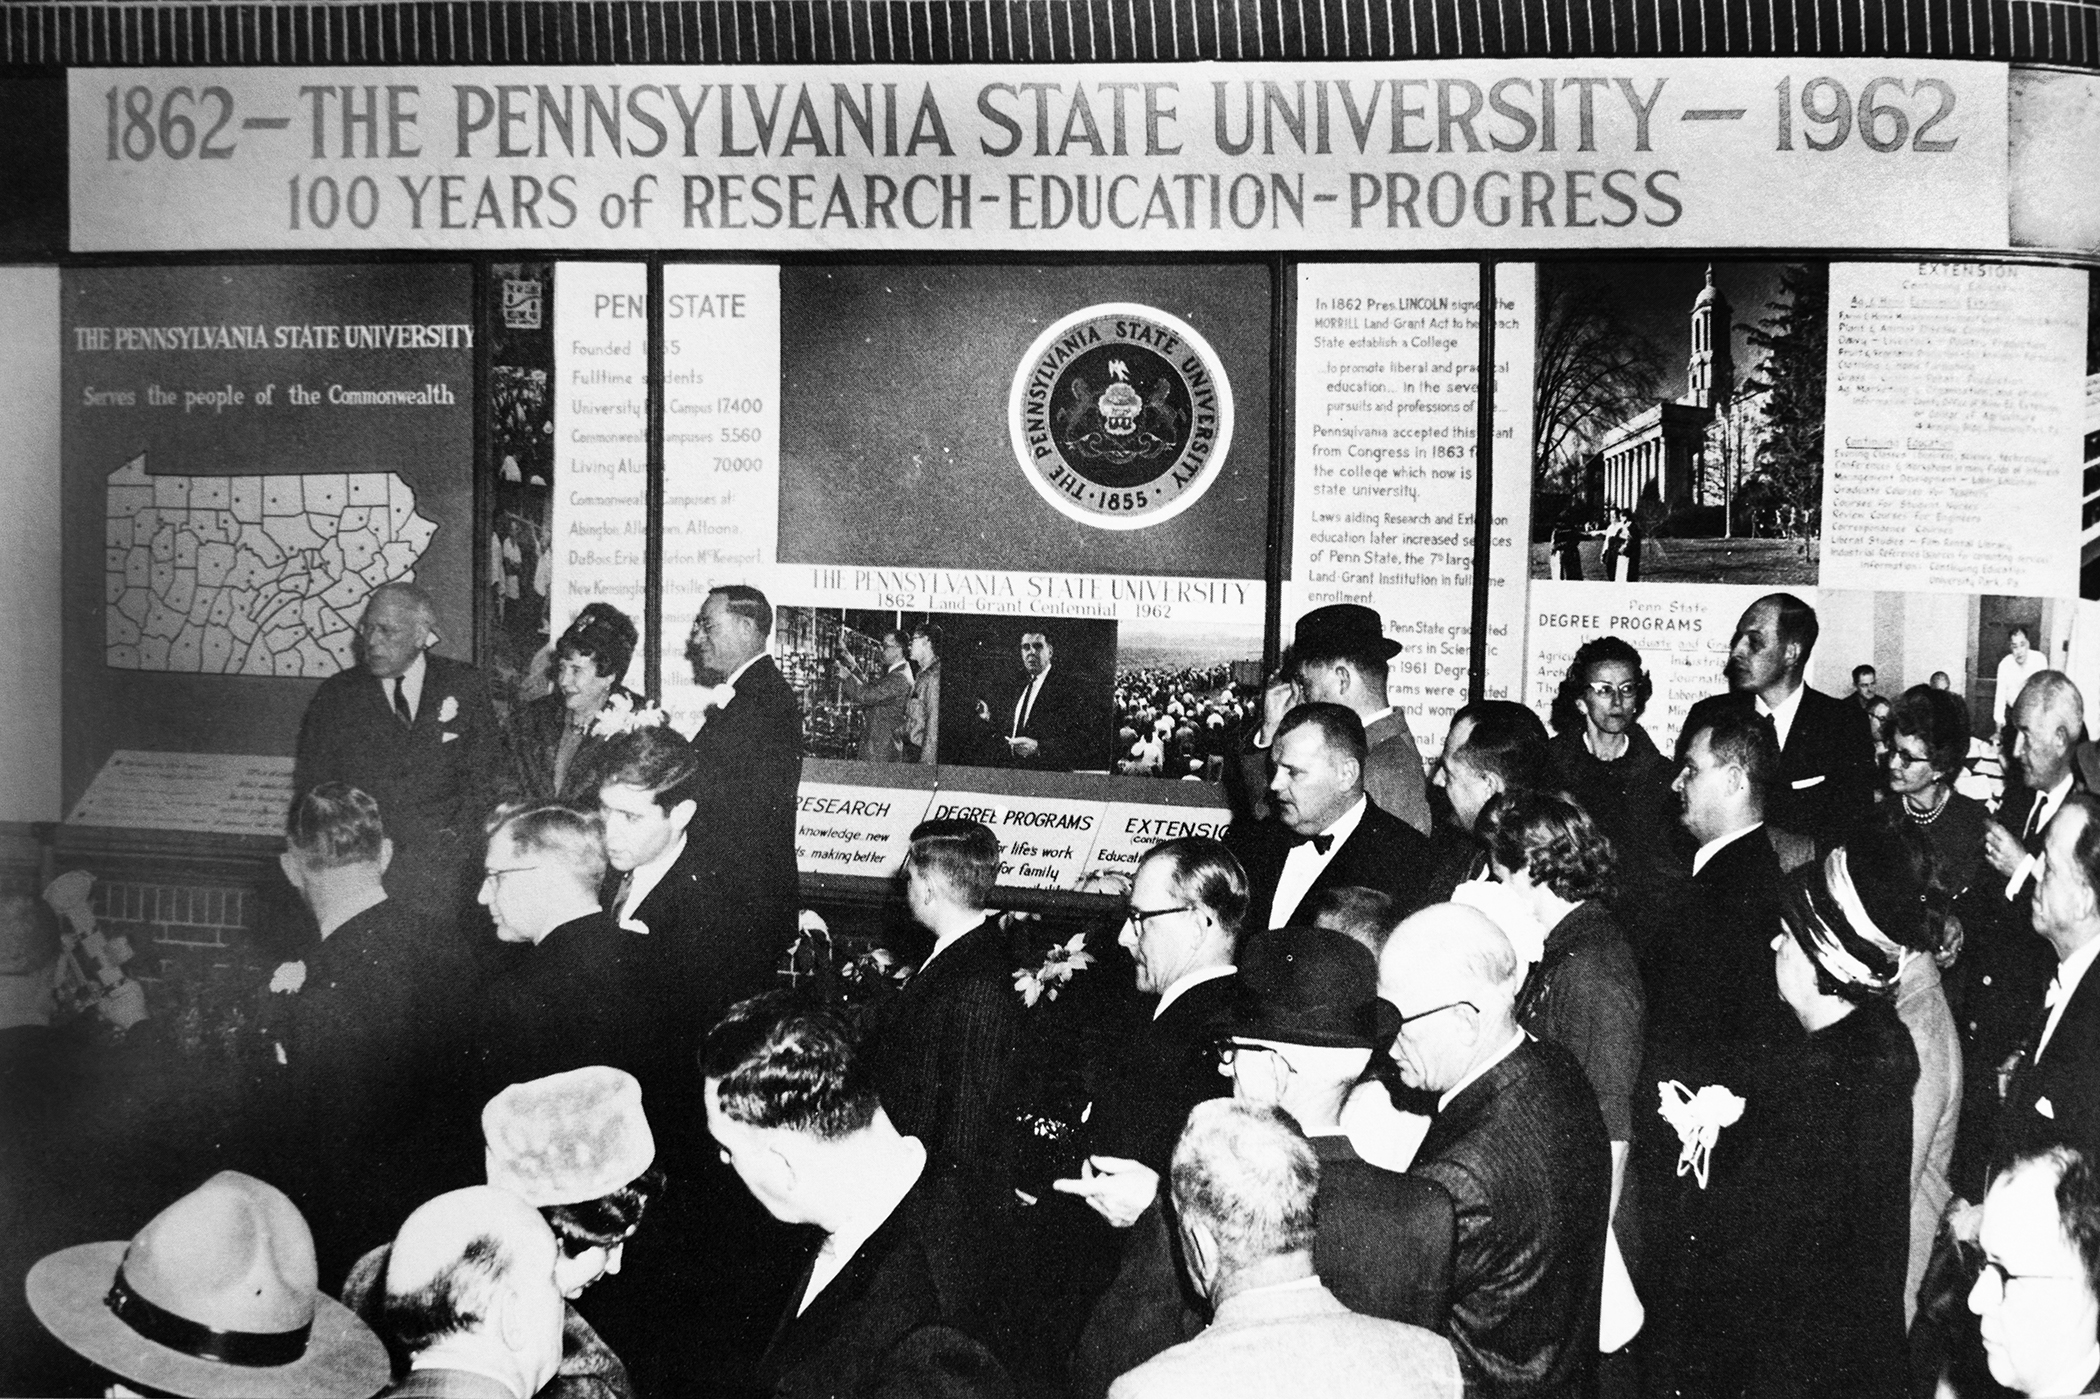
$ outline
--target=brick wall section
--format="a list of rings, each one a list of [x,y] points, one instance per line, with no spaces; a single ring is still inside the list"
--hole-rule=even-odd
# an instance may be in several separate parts
[[[155,980],[171,960],[185,965],[185,969],[202,970],[205,966],[231,968],[258,965],[265,952],[256,945],[253,894],[236,888],[97,881],[90,899],[104,934],[127,936],[138,957],[134,973],[142,980]]]

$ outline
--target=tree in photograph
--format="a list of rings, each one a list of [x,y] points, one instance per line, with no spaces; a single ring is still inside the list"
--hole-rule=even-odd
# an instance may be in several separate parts
[[[1768,430],[1758,452],[1758,475],[1779,506],[1783,526],[1805,544],[1816,534],[1821,500],[1828,312],[1828,264],[1793,264],[1782,268],[1778,289],[1755,327],[1745,327],[1750,343],[1765,354],[1752,390],[1769,390],[1765,411]]]
[[[1579,274],[1553,278],[1542,299],[1534,388],[1534,484],[1548,490],[1579,490],[1582,460],[1604,434],[1654,403],[1662,376],[1661,356],[1652,344],[1626,324],[1612,298],[1600,284]]]

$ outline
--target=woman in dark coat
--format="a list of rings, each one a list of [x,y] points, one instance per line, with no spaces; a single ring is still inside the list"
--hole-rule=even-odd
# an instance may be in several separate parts
[[[1912,1086],[1919,1072],[1917,1054],[1890,1001],[1897,979],[1896,958],[1868,919],[1840,852],[1790,878],[1781,931],[1773,940],[1778,991],[1802,1027],[1802,1037],[1776,1047],[1726,1088],[1742,1098],[1739,1121],[1722,1112],[1708,1164],[1675,1177],[1675,1231],[1662,1284],[1647,1293],[1660,1388],[1694,1397],[1845,1396],[1849,1399],[1898,1399],[1905,1391],[1903,1291],[1908,1243]],[[1680,1139],[1693,1135],[1672,1085],[1664,1086],[1665,1118],[1677,1112]],[[1704,1103],[1686,1103],[1691,1118],[1707,1117]]]
[[[1617,857],[1618,896],[1612,902],[1632,946],[1642,958],[1671,933],[1677,921],[1673,911],[1688,885],[1672,853],[1680,840],[1671,785],[1675,774],[1672,762],[1660,752],[1639,720],[1653,694],[1653,683],[1636,648],[1614,635],[1587,640],[1575,653],[1550,712],[1555,733],[1548,750],[1560,781],[1610,843]]]
[[[550,693],[518,708],[511,717],[509,738],[527,800],[596,803],[595,757],[615,730],[606,716],[609,709],[614,717],[642,706],[641,700],[617,682],[627,670],[639,637],[632,619],[606,603],[589,603],[561,636],[554,650],[555,689]]]

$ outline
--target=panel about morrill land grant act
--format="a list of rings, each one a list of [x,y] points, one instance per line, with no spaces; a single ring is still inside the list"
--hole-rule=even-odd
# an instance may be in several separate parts
[[[1392,663],[1388,695],[1408,714],[1417,744],[1427,754],[1437,750],[1450,714],[1466,697],[1470,646],[1474,540],[1479,274],[1472,265],[1320,264],[1299,269],[1296,452],[1286,623],[1311,608],[1338,602],[1362,603],[1380,611],[1388,634],[1404,648]],[[1529,461],[1535,273],[1528,263],[1498,266],[1494,471],[1488,694],[1513,699],[1521,687],[1524,573],[1529,511]]]

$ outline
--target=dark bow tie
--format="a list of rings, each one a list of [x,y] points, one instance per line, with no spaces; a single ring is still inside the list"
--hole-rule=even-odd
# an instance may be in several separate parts
[[[1330,832],[1312,835],[1297,834],[1293,836],[1292,846],[1311,844],[1317,854],[1325,856],[1333,846],[1337,836]]]

